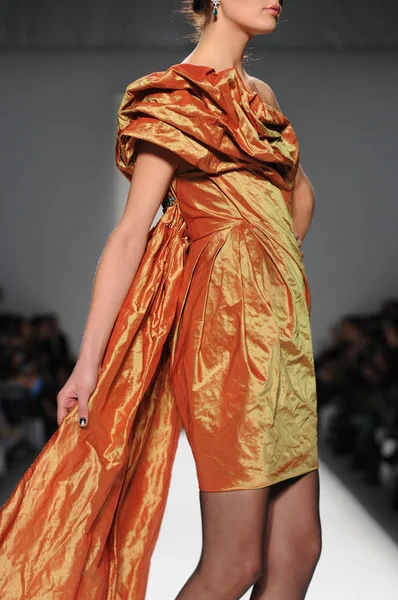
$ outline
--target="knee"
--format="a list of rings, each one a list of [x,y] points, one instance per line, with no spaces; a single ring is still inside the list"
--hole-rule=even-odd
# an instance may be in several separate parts
[[[317,565],[321,555],[322,549],[322,542],[321,535],[319,534],[307,540],[302,550],[300,550],[300,555],[302,555],[304,564],[308,569],[308,570],[313,571]]]
[[[297,548],[293,552],[296,556],[296,558],[291,557],[291,560],[295,561],[297,565],[298,571],[306,575],[313,573],[319,561],[322,549],[322,541],[320,533],[308,537],[305,541],[297,545]]]
[[[262,576],[263,568],[262,557],[256,555],[250,556],[247,553],[238,560],[231,560],[230,556],[228,562],[213,561],[212,564],[206,561],[198,563],[199,571],[204,580],[207,582],[208,592],[220,598],[223,597],[219,594],[225,594],[225,598],[239,597],[245,593]],[[219,588],[222,582],[222,592]]]
[[[261,578],[263,571],[264,566],[261,557],[256,556],[251,559],[244,559],[241,564],[239,570],[241,583],[245,589],[249,589],[257,580]]]
[[[322,549],[322,540],[320,535],[309,536],[304,540],[294,542],[280,550],[273,558],[272,563],[272,571],[281,570],[286,573],[286,569],[292,573],[296,573],[297,578],[306,580],[311,577],[317,565],[321,555]]]
[[[228,577],[231,586],[228,592],[227,598],[236,597],[240,597],[247,591],[261,578],[263,570],[263,566],[257,557],[252,558],[247,557],[242,560],[240,564],[234,568],[231,568]]]

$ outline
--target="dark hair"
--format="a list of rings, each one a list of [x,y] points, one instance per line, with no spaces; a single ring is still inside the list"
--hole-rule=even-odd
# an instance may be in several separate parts
[[[210,0],[183,0],[182,4],[181,13],[188,18],[189,22],[195,27],[195,33],[189,38],[198,43],[203,27],[211,21],[213,8]]]

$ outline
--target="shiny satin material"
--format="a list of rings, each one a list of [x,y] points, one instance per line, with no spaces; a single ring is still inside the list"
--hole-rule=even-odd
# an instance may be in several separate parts
[[[0,513],[0,597],[5,600],[30,599],[142,600],[145,596],[150,560],[159,532],[166,501],[174,457],[182,424],[194,453],[200,489],[208,492],[262,487],[318,468],[316,395],[309,314],[310,294],[304,266],[294,235],[291,212],[294,183],[299,157],[297,139],[288,119],[247,88],[237,70],[231,68],[217,73],[209,67],[181,64],[143,77],[128,86],[119,111],[116,157],[117,167],[130,179],[134,170],[138,139],[149,140],[171,149],[183,159],[168,192],[174,200],[149,234],[147,247],[108,344],[96,389],[89,401],[90,419],[86,429],[78,428],[76,408],[72,409],[18,485]]]

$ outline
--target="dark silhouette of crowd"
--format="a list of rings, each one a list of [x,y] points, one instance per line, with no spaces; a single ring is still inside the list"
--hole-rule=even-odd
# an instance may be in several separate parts
[[[43,314],[28,318],[18,314],[0,313],[0,474],[5,474],[17,463],[26,457],[30,458],[39,452],[57,428],[57,395],[72,371],[75,363],[75,358],[71,353],[66,335],[61,331],[57,316],[53,314]]]
[[[316,356],[315,363],[317,378],[320,438],[335,454],[348,456],[352,468],[363,472],[363,479],[369,484],[382,486],[386,491],[394,509],[398,511],[398,300],[389,300],[384,303],[377,314],[345,316],[333,330],[327,347]]]

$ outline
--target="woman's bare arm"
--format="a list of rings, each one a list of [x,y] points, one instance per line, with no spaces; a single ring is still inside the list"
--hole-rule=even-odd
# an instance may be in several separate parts
[[[295,232],[298,234],[300,241],[303,241],[311,224],[314,211],[315,200],[314,191],[312,185],[302,168],[300,163],[298,169],[296,176],[295,185],[292,202],[292,215]]]
[[[83,417],[87,420],[83,425],[87,425],[88,415],[87,401],[94,390],[98,373],[113,326],[142,258],[146,245],[149,230],[158,209],[168,189],[179,161],[178,156],[170,151],[148,142],[140,141],[139,149],[125,209],[119,223],[110,235],[100,258],[95,275],[88,316],[76,365],[70,378],[57,396],[58,406],[58,425],[77,400],[79,404],[79,419]]]
[[[314,190],[309,179],[303,170],[301,164],[299,164],[296,176],[295,184],[292,202],[292,215],[295,232],[300,246],[306,235],[310,226],[312,219],[314,210],[315,200]],[[265,102],[280,111],[281,109],[274,93],[270,86],[258,78],[251,77],[252,85],[257,88]]]
[[[137,270],[146,246],[148,232],[158,209],[166,193],[178,163],[178,157],[174,153],[148,142],[141,142],[125,208],[119,223],[110,235],[99,262],[94,282],[90,308],[78,358],[83,359],[96,365],[100,364],[115,320]]]

